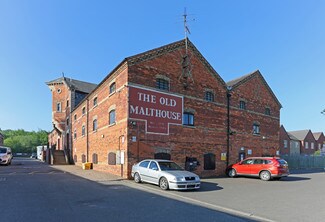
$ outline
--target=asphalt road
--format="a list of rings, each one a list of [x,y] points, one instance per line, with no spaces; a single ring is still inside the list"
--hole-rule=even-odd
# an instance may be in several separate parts
[[[52,167],[33,159],[23,158],[15,158],[11,166],[0,166],[0,185],[1,195],[0,208],[1,210],[0,221],[13,222],[44,221],[48,222],[53,221],[85,222],[94,221],[151,221],[149,222],[170,221],[186,222],[193,221],[233,221],[237,222],[248,221],[260,221],[260,218],[249,217],[249,215],[234,212],[226,213],[211,206],[203,204],[191,199],[201,195],[206,196],[214,194],[223,189],[208,189],[204,188],[199,192],[164,192],[151,185],[143,185],[139,186],[131,181],[123,181],[115,180],[97,182],[86,179]],[[183,197],[176,195],[185,195]],[[214,199],[210,196],[209,199]]]

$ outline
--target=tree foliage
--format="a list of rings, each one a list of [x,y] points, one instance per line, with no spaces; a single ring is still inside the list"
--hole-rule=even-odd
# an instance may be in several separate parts
[[[29,132],[22,129],[14,130],[12,130],[8,129],[10,130],[5,130],[1,131],[4,136],[4,146],[6,146],[11,147],[14,153],[27,153],[36,152],[36,146],[43,145],[47,145],[48,141],[48,132],[44,130],[40,130],[40,128],[36,133],[35,131]]]

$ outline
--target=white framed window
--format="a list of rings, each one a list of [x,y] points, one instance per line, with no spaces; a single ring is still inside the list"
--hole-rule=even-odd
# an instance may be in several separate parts
[[[321,147],[321,143],[318,144],[318,148],[320,151]]]
[[[109,113],[109,125],[112,125],[116,123],[116,115],[115,110],[111,110]]]
[[[305,149],[309,149],[309,143],[307,142],[305,142]]]
[[[82,125],[82,136],[85,136],[85,125]]]
[[[109,90],[109,94],[111,94],[115,93],[116,89],[116,83],[114,82],[110,85]]]
[[[253,134],[256,135],[260,134],[260,125],[258,123],[254,123],[253,126]]]
[[[288,148],[288,141],[286,140],[284,140],[284,148]]]
[[[314,149],[314,142],[311,142],[311,149]]]

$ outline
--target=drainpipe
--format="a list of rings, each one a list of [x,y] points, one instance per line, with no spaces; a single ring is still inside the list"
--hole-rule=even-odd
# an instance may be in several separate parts
[[[230,93],[231,87],[228,87],[227,90],[227,145],[226,162],[226,166],[230,165],[229,164],[229,160],[230,154],[229,155],[230,149],[230,133],[231,135],[230,128],[230,99],[231,95]]]
[[[86,144],[86,162],[89,162],[89,100],[87,97],[86,101],[87,101],[86,105],[87,103],[87,108],[86,113],[87,111],[86,115],[87,129]]]

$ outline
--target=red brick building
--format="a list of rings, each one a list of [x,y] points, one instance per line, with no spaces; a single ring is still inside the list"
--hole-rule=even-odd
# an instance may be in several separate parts
[[[202,176],[214,176],[223,174],[227,163],[232,163],[244,156],[275,155],[278,150],[279,132],[279,116],[281,105],[259,71],[254,72],[226,84],[219,75],[189,40],[186,48],[186,41],[183,40],[124,59],[106,78],[77,105],[66,113],[66,118],[63,117],[56,122],[69,121],[64,129],[62,124],[60,132],[70,131],[64,134],[72,140],[64,139],[62,146],[68,147],[72,152],[74,163],[80,165],[85,162],[92,162],[95,170],[102,170],[129,178],[132,165],[145,158],[164,158],[172,160]],[[54,93],[56,81],[48,83]],[[53,109],[57,103],[53,96]],[[70,100],[71,96],[63,97]]]
[[[325,143],[325,137],[323,133],[324,132],[315,132],[317,133],[313,133],[314,137],[316,140],[317,148],[315,149],[320,150],[323,148],[323,147]]]
[[[280,130],[279,144],[280,150],[280,154],[283,155],[300,155],[300,148],[301,144],[300,140],[291,134],[287,132],[283,125],[281,125]]]
[[[317,142],[311,130],[300,130],[298,131],[293,131],[287,132],[291,135],[292,135],[299,140],[300,140],[300,154],[309,155],[313,155],[317,149]]]

